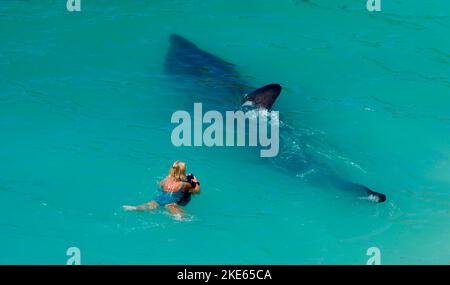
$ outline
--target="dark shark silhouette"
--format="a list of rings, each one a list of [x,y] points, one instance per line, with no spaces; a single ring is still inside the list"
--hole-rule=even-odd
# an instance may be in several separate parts
[[[191,83],[196,89],[197,102],[208,102],[216,108],[222,108],[232,110],[241,105],[250,106],[254,108],[270,110],[283,89],[280,84],[270,84],[257,89],[251,87],[242,79],[232,63],[227,62],[220,58],[199,48],[188,40],[174,33],[170,37],[170,46],[165,59],[165,73],[177,80]],[[336,174],[328,167],[314,159],[314,155],[310,154],[299,146],[299,142],[293,143],[296,131],[284,124],[280,129],[280,153],[277,157],[270,159],[273,164],[279,168],[289,172],[295,171],[296,176],[301,176],[313,183],[327,183],[339,189],[351,191],[357,195],[365,197],[374,202],[386,202],[386,195],[376,192],[361,184],[350,182]]]

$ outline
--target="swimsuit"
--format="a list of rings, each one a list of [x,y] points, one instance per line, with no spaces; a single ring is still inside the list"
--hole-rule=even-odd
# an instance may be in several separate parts
[[[164,206],[168,204],[177,203],[181,201],[184,197],[186,193],[182,190],[185,184],[183,181],[181,186],[177,191],[171,192],[163,190],[156,198],[155,200],[159,205]],[[185,206],[189,201],[185,202],[187,203],[185,203],[179,205]],[[165,184],[165,180],[164,178],[164,182]]]

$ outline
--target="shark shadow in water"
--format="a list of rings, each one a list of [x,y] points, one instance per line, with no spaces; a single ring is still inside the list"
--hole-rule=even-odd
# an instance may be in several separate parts
[[[234,65],[212,54],[200,49],[192,42],[178,35],[172,34],[170,38],[170,46],[165,59],[165,73],[180,83],[189,84],[195,89],[196,102],[208,104],[215,109],[232,110],[240,106],[250,107],[256,109],[264,109],[269,111],[281,92],[282,88],[279,84],[270,84],[257,89],[251,87],[241,78]],[[314,184],[331,185],[336,188],[351,192],[358,196],[379,203],[386,201],[386,195],[376,192],[361,184],[349,181],[335,173],[331,168],[314,158],[314,154],[309,153],[298,140],[296,142],[295,130],[284,123],[280,123],[280,154],[274,158],[262,158],[269,159],[278,168],[301,177]]]

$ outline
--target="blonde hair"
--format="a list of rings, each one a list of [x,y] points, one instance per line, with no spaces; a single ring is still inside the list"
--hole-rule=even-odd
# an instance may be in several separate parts
[[[172,166],[169,172],[168,176],[172,178],[177,181],[185,181],[186,179],[186,166],[184,162],[179,161],[175,161]]]

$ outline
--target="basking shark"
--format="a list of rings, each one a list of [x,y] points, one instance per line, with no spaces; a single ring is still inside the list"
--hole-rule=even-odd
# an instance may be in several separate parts
[[[197,96],[194,102],[200,102],[210,104],[214,109],[231,110],[240,107],[246,110],[253,109],[270,111],[274,103],[281,93],[282,89],[280,84],[272,83],[256,89],[249,86],[241,77],[234,64],[228,62],[217,56],[203,50],[193,43],[179,35],[174,34],[170,35],[170,45],[165,60],[165,73],[178,82],[189,83],[195,89],[193,96]],[[361,184],[346,180],[335,173],[332,169],[316,158],[315,154],[310,152],[304,143],[298,137],[298,131],[283,122],[280,125],[280,153],[275,157],[269,159],[272,165],[283,171],[301,178],[311,183],[325,185],[351,192],[357,196],[379,203],[386,201],[386,195],[376,192]]]

